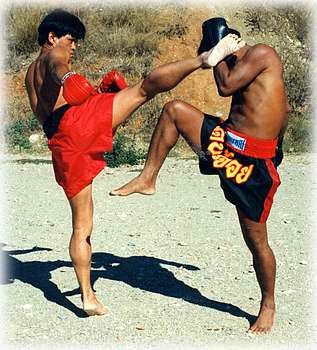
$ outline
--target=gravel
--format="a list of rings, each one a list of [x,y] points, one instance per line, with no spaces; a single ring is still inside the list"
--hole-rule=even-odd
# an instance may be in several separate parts
[[[287,156],[280,168],[282,183],[278,192],[268,224],[270,243],[277,258],[277,273],[276,290],[277,312],[275,328],[270,335],[254,336],[246,333],[249,323],[247,318],[258,313],[260,293],[252,266],[251,256],[243,241],[234,207],[224,199],[217,177],[200,175],[196,161],[169,158],[163,167],[154,196],[135,195],[123,198],[109,196],[108,192],[131,179],[140,171],[141,166],[107,169],[94,180],[95,221],[92,239],[94,253],[92,261],[94,287],[98,296],[109,308],[109,316],[83,318],[77,284],[68,253],[68,245],[71,229],[70,209],[62,191],[55,182],[49,158],[6,156],[1,165],[5,175],[4,188],[6,199],[6,237],[2,238],[2,254],[10,268],[0,287],[5,297],[4,317],[5,331],[3,342],[7,347],[68,348],[84,347],[113,349],[212,348],[259,348],[312,349],[316,341],[316,324],[313,317],[313,271],[310,263],[313,253],[311,248],[312,228],[311,218],[316,215],[311,202],[311,192],[316,190],[316,181],[310,176],[312,153],[296,156]]]

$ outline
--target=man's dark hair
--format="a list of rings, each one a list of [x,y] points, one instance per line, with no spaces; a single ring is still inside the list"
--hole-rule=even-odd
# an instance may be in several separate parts
[[[49,32],[54,32],[57,37],[59,38],[65,35],[69,34],[73,37],[77,39],[84,39],[86,31],[85,27],[78,17],[66,11],[60,9],[56,9],[50,13],[45,17],[41,23],[38,28],[38,42],[41,47],[47,40]]]

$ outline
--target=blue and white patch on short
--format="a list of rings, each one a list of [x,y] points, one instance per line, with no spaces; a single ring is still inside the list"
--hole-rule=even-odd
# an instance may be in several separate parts
[[[226,143],[230,146],[241,151],[244,151],[246,144],[246,139],[235,134],[229,131],[226,131]]]

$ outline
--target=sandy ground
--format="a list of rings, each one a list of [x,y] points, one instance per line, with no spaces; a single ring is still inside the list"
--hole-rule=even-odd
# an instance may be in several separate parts
[[[156,195],[147,197],[136,195],[127,198],[109,197],[108,192],[135,176],[141,166],[109,169],[97,177],[94,184],[95,222],[93,237],[93,282],[98,296],[111,310],[107,317],[83,317],[76,281],[68,254],[68,243],[71,229],[70,212],[62,191],[54,181],[52,167],[48,158],[25,158],[9,157],[0,164],[6,176],[4,185],[7,198],[6,227],[7,237],[2,237],[2,256],[8,263],[10,270],[0,287],[6,298],[4,313],[5,317],[5,342],[7,347],[32,347],[59,348],[65,344],[68,348],[86,346],[118,349],[133,348],[229,348],[260,348],[311,349],[316,341],[316,325],[313,320],[312,303],[311,238],[312,234],[311,219],[314,215],[310,200],[311,191],[316,190],[316,180],[311,181],[310,171],[311,155],[287,156],[280,169],[282,181],[269,222],[270,242],[277,259],[277,279],[276,288],[277,310],[276,326],[272,334],[259,337],[248,335],[246,331],[249,325],[248,319],[258,311],[260,293],[252,267],[251,257],[242,239],[234,207],[224,199],[216,177],[200,175],[195,160],[183,160],[169,159],[162,170]]]

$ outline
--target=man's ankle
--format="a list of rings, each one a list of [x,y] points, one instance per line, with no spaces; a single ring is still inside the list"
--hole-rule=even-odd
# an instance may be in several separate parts
[[[261,302],[261,307],[272,309],[275,309],[275,302],[273,297],[265,297],[267,298],[263,298]]]

